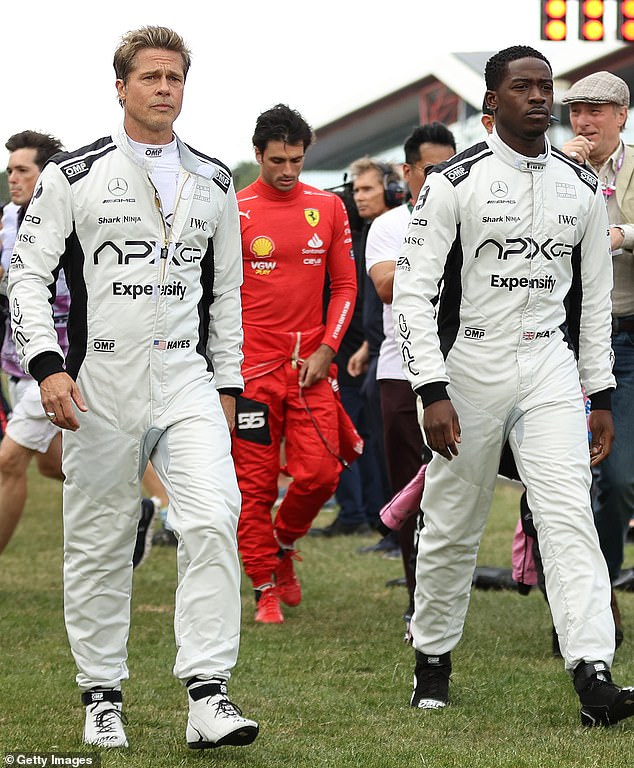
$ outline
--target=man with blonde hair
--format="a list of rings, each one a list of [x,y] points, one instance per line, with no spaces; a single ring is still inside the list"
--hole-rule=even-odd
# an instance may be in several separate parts
[[[50,420],[64,430],[64,581],[66,626],[86,709],[84,743],[108,747],[128,746],[123,724],[121,682],[128,678],[127,657],[133,556],[143,471],[150,459],[170,499],[169,521],[178,538],[178,582],[174,623],[177,647],[174,675],[187,686],[189,709],[186,738],[191,749],[248,744],[256,738],[259,727],[228,699],[226,684],[237,659],[240,633],[240,571],[236,539],[240,500],[230,449],[230,432],[234,425],[235,396],[241,392],[241,255],[237,205],[230,170],[219,161],[187,147],[172,131],[180,110],[191,55],[181,37],[165,27],[143,27],[124,36],[114,56],[117,95],[125,115],[118,131],[74,152],[58,155],[44,170],[25,219],[10,271],[9,292],[14,336],[23,367],[39,382],[43,408]],[[54,333],[49,302],[53,280],[63,266],[72,298],[68,322],[69,349],[65,360]]]

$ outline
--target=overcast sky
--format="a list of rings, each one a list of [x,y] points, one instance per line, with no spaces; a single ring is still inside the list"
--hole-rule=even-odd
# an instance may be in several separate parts
[[[179,136],[205,153],[215,155],[230,166],[253,157],[250,139],[257,114],[281,101],[299,110],[315,128],[421,77],[439,53],[474,51],[495,51],[513,44],[531,44],[549,56],[555,70],[565,62],[567,48],[576,43],[544,43],[539,40],[539,0],[409,0],[319,0],[285,4],[248,0],[110,0],[104,4],[72,0],[33,0],[24,4],[14,1],[3,3],[1,15],[1,52],[5,72],[2,91],[0,167],[5,167],[7,155],[3,142],[13,133],[29,128],[57,135],[69,150],[111,133],[121,117],[114,86],[113,53],[122,33],[145,24],[169,25],[183,36],[194,56],[186,87],[183,110],[175,126]],[[597,52],[603,43],[585,43]],[[576,3],[571,3],[570,15],[576,15]]]

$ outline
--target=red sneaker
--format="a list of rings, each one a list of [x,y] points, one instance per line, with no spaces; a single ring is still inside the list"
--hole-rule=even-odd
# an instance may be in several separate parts
[[[256,607],[255,621],[261,623],[279,624],[284,622],[284,618],[280,606],[280,600],[276,588],[271,586],[261,591]]]
[[[282,549],[283,553],[275,571],[276,589],[281,601],[290,607],[294,607],[300,604],[302,597],[301,586],[294,572],[293,560],[301,561],[302,559],[295,549]]]

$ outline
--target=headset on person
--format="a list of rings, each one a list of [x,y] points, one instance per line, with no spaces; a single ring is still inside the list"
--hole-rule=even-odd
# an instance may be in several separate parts
[[[344,171],[343,178],[343,182],[337,186],[325,189],[335,194],[343,201],[348,215],[350,227],[353,232],[360,231],[363,227],[363,219],[359,216],[357,207],[354,201],[353,186],[353,182],[348,180],[348,174]]]
[[[403,204],[406,198],[407,193],[403,182],[398,177],[393,167],[386,163],[378,163],[379,167],[383,174],[384,197],[385,203],[388,208],[394,208]]]

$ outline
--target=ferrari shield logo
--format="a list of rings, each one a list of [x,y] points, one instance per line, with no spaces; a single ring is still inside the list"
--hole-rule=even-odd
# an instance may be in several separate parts
[[[320,213],[317,209],[307,208],[304,211],[306,222],[313,227],[317,226],[320,220]]]

